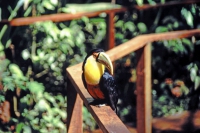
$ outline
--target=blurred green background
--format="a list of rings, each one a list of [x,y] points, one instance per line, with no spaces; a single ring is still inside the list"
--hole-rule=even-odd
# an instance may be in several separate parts
[[[0,109],[2,113],[6,111],[5,101],[9,102],[11,108],[6,110],[10,113],[10,119],[6,120],[1,113],[0,117],[0,132],[32,133],[39,132],[50,132],[54,133],[66,132],[67,104],[66,85],[66,67],[82,62],[88,52],[93,48],[105,48],[106,43],[105,39],[106,31],[106,14],[102,14],[101,16],[92,18],[82,17],[81,19],[56,23],[49,21],[43,22],[39,22],[26,26],[12,27],[8,25],[0,24],[0,104]],[[187,110],[199,109],[199,100],[200,72],[198,68],[200,67],[200,42],[198,37],[187,38],[160,42],[154,42],[152,46],[152,85],[153,107],[152,115],[156,117],[164,116]],[[159,33],[180,30],[195,29],[200,27],[200,8],[199,4],[188,4],[183,5],[145,10],[139,10],[133,9],[124,13],[119,13],[115,15],[115,40],[116,46],[122,44],[130,39],[142,34]],[[108,0],[103,1],[93,0],[5,0],[0,0],[0,20],[11,20],[18,17],[39,16],[48,14],[65,13],[70,13],[82,11],[93,11],[123,6],[148,4],[153,5],[160,3],[172,2],[169,0],[116,0],[116,5],[107,4]],[[115,62],[115,76],[120,86],[118,108],[119,116],[122,121],[132,126],[136,126],[135,92],[136,68],[135,52]],[[97,126],[87,109],[83,107],[84,130],[95,130]],[[92,2],[94,6],[89,6]],[[80,6],[79,3],[84,4]]]

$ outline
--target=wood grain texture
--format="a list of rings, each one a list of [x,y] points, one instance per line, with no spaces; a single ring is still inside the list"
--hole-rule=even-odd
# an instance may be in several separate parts
[[[79,95],[74,88],[69,80],[68,79],[67,86],[67,115],[68,113],[67,122],[67,132],[70,133],[82,133],[83,131],[82,127],[83,125],[83,121],[82,112],[83,102]]]
[[[119,45],[108,51],[107,52],[112,62],[123,57],[128,54],[141,48],[145,46],[147,43],[152,42],[166,40],[170,40],[174,39],[183,38],[194,36],[200,36],[200,29],[195,29],[193,30],[187,30],[177,31],[162,33],[160,33],[146,34],[138,36],[120,45]]]
[[[21,26],[28,25],[32,24],[36,22],[45,21],[60,22],[72,20],[79,19],[84,16],[88,17],[91,18],[89,17],[94,17],[98,16],[102,13],[112,13],[123,12],[127,10],[126,8],[114,8],[116,9],[104,10],[92,12],[80,12],[72,14],[73,13],[60,13],[48,15],[45,15],[33,17],[17,18],[14,19],[10,21],[7,21],[7,25],[8,24],[12,26]],[[3,23],[6,24],[6,20],[4,20]]]
[[[103,10],[94,12],[79,12],[74,14],[68,13],[70,14],[64,13],[59,13],[55,14],[38,16],[34,17],[18,18],[16,18],[10,21],[6,20],[4,20],[0,21],[0,25],[2,25],[6,24],[12,26],[23,26],[32,24],[36,22],[43,21],[47,21],[60,22],[72,20],[77,19],[79,19],[84,16],[89,17],[95,17],[100,15],[98,14],[105,13],[116,13],[123,12],[127,11],[131,9],[144,10],[155,9],[153,8],[167,7],[181,5],[188,4],[199,3],[200,1],[198,0],[185,0],[183,1],[175,1],[157,4],[155,5],[151,5],[145,4],[141,6],[137,6],[135,5],[127,7],[116,8],[107,10]]]
[[[90,102],[94,100],[93,99],[87,91],[84,86],[82,82],[81,76],[82,72],[82,63],[81,63],[74,66],[67,68],[67,75],[69,79],[72,83],[74,87],[80,96],[82,100],[83,100],[85,105],[88,109],[96,121],[98,125],[104,133],[129,133],[129,131],[127,128],[118,117],[112,109],[108,106],[99,107],[92,105],[90,105]]]
[[[154,5],[145,4],[141,6],[134,6],[134,8],[136,8],[138,10],[147,10],[156,8],[160,8],[169,7],[183,5],[189,4],[198,3],[200,2],[199,0],[184,0],[180,1],[172,1],[164,3],[158,3]]]
[[[106,30],[107,28],[106,37],[106,42],[107,46],[106,44],[106,50],[107,50],[111,49],[115,47],[115,27],[114,23],[115,25],[114,18],[115,14],[113,13],[109,13],[107,16],[106,21],[107,26]]]
[[[152,131],[152,114],[151,110],[152,106],[151,95],[151,45],[150,44],[146,45],[137,51],[137,65],[136,69],[137,77],[136,83],[137,95],[137,131],[140,133],[151,133]]]

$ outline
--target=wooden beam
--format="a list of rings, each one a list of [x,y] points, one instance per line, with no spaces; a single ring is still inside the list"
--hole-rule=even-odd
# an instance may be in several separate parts
[[[159,33],[147,34],[141,35],[129,40],[129,41],[126,42],[113,48],[112,49],[107,51],[107,53],[112,61],[116,61],[116,60],[121,58],[128,54],[141,48],[145,46],[147,43],[157,41],[169,40],[181,38],[185,38],[193,36],[200,36],[200,29],[195,29],[193,30],[188,30],[176,31],[163,33]]]
[[[200,1],[198,0],[187,0],[183,1],[176,1],[168,2],[161,4],[163,3],[158,3],[155,5],[143,4],[145,5],[139,6],[135,5],[127,7],[116,8],[112,9],[98,11],[92,12],[80,12],[72,14],[73,13],[61,13],[46,15],[38,16],[34,17],[16,18],[10,21],[6,20],[4,20],[0,21],[0,25],[5,24],[12,26],[23,26],[32,24],[36,22],[45,21],[61,22],[66,21],[77,19],[79,19],[84,16],[89,17],[95,17],[100,15],[98,14],[105,13],[116,13],[123,12],[127,11],[131,9],[144,10],[152,9],[161,7],[165,7],[181,5],[186,4],[200,3]]]
[[[140,10],[147,10],[156,8],[167,7],[175,6],[182,5],[192,4],[196,3],[200,3],[200,1],[198,0],[184,0],[180,1],[172,1],[164,3],[158,3],[154,5],[145,4],[141,6],[134,6],[135,9]]]
[[[137,51],[137,60],[138,60],[136,69],[137,77],[136,83],[137,97],[137,132],[140,133],[151,133],[152,131],[152,111],[151,113],[152,108],[151,83],[151,45],[150,44],[146,45]]]
[[[110,12],[107,16],[106,21],[107,26],[106,39],[106,50],[107,50],[111,49],[115,47],[115,27],[114,23],[115,25],[114,18],[115,14],[112,12],[111,14]]]
[[[112,13],[112,12],[114,13],[126,11],[127,10],[124,6],[124,8],[116,8],[108,10],[104,10],[92,12],[80,12],[72,14],[73,13],[60,13],[48,15],[37,16],[35,17],[30,17],[16,18],[12,20],[7,22],[9,25],[14,26],[21,26],[33,24],[33,23],[43,21],[47,21],[60,22],[72,20],[79,19],[84,16],[88,17],[91,18],[89,17],[94,17],[98,16],[102,13]],[[3,22],[6,23],[5,19]]]
[[[81,63],[74,66],[67,68],[67,75],[69,79],[80,96],[83,101],[85,105],[92,115],[96,121],[98,125],[104,133],[112,133],[110,132],[117,133],[129,133],[129,131],[127,128],[118,117],[112,109],[108,106],[98,107],[90,104],[93,99],[87,91],[84,86],[82,82],[81,73],[82,75],[82,63]]]
[[[67,80],[67,115],[68,113],[67,118],[67,132],[70,133],[82,133],[83,131],[83,127],[82,122],[83,124],[82,112],[83,102],[79,95],[74,88],[69,80]]]

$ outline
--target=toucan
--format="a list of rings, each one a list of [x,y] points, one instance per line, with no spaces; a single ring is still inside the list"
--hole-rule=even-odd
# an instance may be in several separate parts
[[[105,53],[103,49],[93,49],[86,56],[82,66],[82,80],[85,87],[89,93],[97,102],[94,103],[105,104],[109,105],[117,114],[117,107],[116,107],[118,99],[117,86],[115,80],[113,76],[113,66],[111,61],[107,54]]]

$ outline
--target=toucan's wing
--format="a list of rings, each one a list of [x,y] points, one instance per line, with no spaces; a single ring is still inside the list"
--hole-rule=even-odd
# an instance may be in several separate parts
[[[105,72],[101,78],[100,83],[100,88],[103,93],[104,93],[105,97],[106,100],[113,110],[115,110],[115,112],[117,112],[117,108],[116,107],[118,99],[117,89],[115,88],[118,86],[116,86],[114,78],[107,72]]]

